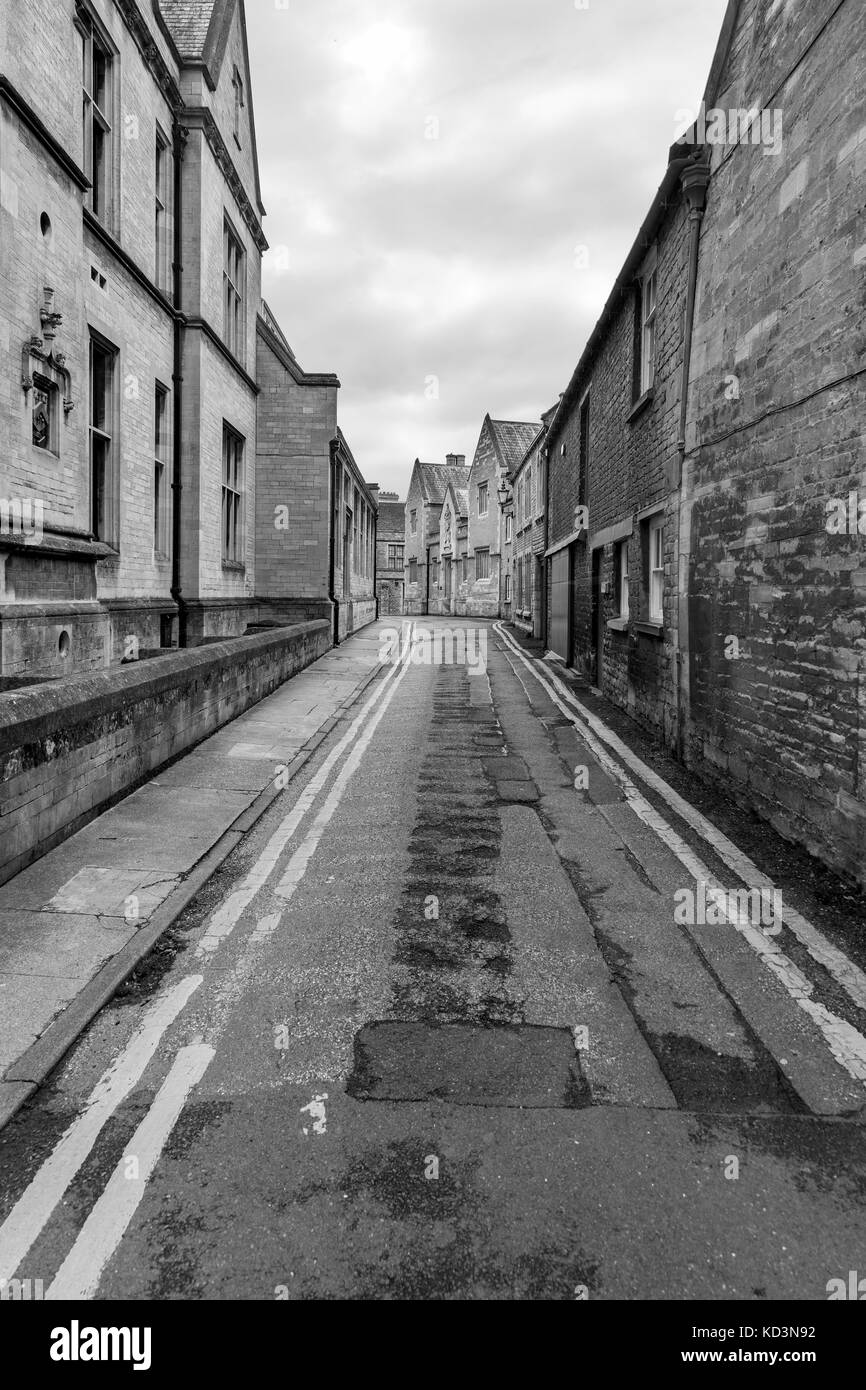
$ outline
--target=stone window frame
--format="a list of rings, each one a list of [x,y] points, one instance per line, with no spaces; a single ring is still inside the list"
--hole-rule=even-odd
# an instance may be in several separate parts
[[[119,552],[120,548],[120,349],[95,328],[89,326],[88,361],[88,466],[90,531],[93,537]],[[109,364],[106,374],[102,426],[96,420],[95,361],[97,353]],[[107,444],[107,456],[103,462],[101,519],[97,512],[99,491],[96,485],[96,447],[98,443]]]
[[[641,593],[640,616],[637,626],[639,631],[658,636],[662,634],[664,622],[664,565],[665,509],[664,504],[660,503],[638,513],[641,547]],[[658,575],[659,607],[653,608],[653,575]],[[652,565],[656,534],[660,537],[659,565]]]
[[[232,84],[234,100],[234,118],[233,135],[238,148],[242,149],[241,132],[241,112],[245,109],[244,81],[239,69],[236,64],[233,69]]]
[[[475,582],[489,582],[492,577],[492,571],[490,563],[491,556],[489,547],[483,547],[474,549],[475,567]],[[480,573],[480,570],[486,568],[487,573]],[[483,563],[479,563],[483,556]]]
[[[223,340],[231,353],[242,366],[245,360],[246,328],[246,295],[247,253],[243,240],[228,214],[224,210],[223,225]]]
[[[171,268],[172,264],[171,247],[172,205],[172,141],[157,121],[155,127],[154,180],[154,214],[155,284],[166,296],[171,292]]]
[[[246,438],[224,418],[222,435],[221,516],[221,552],[223,569],[245,570],[244,558],[245,550],[245,488]]]
[[[657,327],[659,302],[658,289],[658,254],[655,246],[646,258],[639,276],[639,328],[638,341],[640,357],[637,377],[640,400],[653,389],[656,375],[657,347]]]
[[[156,379],[154,386],[154,524],[153,547],[154,558],[158,561],[167,561],[170,557],[170,510],[169,506],[171,465],[171,393],[163,383]],[[163,408],[162,425],[160,430],[160,402]]]
[[[614,565],[615,599],[617,617],[626,622],[630,617],[629,562],[629,538],[624,538],[614,543]]]
[[[478,484],[477,491],[477,505],[479,518],[486,518],[489,514],[489,483],[486,481]],[[482,509],[482,499],[484,504]]]
[[[89,0],[76,0],[74,23],[82,41],[81,68],[83,168],[91,184],[85,194],[86,206],[93,216],[111,233],[116,233],[119,183],[117,114],[119,109],[120,75],[120,52]],[[93,61],[98,52],[105,61],[105,100],[99,104],[93,82]],[[101,132],[103,155],[103,178],[96,179],[94,133],[97,129]]]

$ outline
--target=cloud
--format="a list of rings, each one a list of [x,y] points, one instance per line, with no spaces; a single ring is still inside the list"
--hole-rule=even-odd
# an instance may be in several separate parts
[[[566,0],[293,0],[286,11],[256,1],[246,6],[267,235],[275,249],[265,260],[264,293],[305,368],[340,373],[340,420],[365,476],[404,493],[413,459],[473,451],[484,414],[536,419],[564,388],[664,172],[677,109],[699,102],[720,27],[726,0],[657,0],[592,0],[585,11]],[[586,247],[588,265],[578,265],[577,247]],[[430,377],[438,378],[438,399],[428,393]]]

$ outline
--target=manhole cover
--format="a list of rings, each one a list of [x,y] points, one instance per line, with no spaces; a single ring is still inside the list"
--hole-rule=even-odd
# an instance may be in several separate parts
[[[461,1105],[539,1108],[579,1108],[593,1104],[570,1029],[529,1025],[484,1027],[461,1024],[434,1025],[416,1022],[381,1021],[367,1025],[355,1035],[355,1066],[345,1089],[354,1099],[381,1101],[440,1101]]]

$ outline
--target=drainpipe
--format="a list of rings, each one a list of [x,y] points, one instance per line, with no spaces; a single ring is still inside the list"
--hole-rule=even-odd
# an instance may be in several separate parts
[[[334,647],[339,646],[339,612],[337,598],[335,591],[335,549],[336,543],[335,530],[337,522],[336,509],[336,493],[337,459],[339,440],[334,437],[329,444],[330,467],[329,472],[329,550],[328,597],[332,604],[332,623],[333,627],[332,638]]]
[[[677,525],[678,618],[677,627],[676,674],[676,754],[680,761],[685,761],[685,726],[689,713],[690,668],[689,657],[688,563],[690,551],[690,510],[686,507],[687,469],[685,460],[688,413],[688,398],[701,227],[710,177],[709,163],[702,158],[697,162],[687,165],[681,175],[681,186],[688,202],[689,238],[688,283],[685,317],[679,429],[677,443],[676,475],[672,481],[678,490]]]
[[[175,309],[173,355],[173,448],[172,471],[172,561],[171,596],[178,608],[178,648],[184,648],[187,643],[187,607],[182,595],[180,571],[182,526],[182,414],[183,392],[182,358],[184,325],[182,315],[182,169],[187,133],[175,118],[173,130],[173,300]]]

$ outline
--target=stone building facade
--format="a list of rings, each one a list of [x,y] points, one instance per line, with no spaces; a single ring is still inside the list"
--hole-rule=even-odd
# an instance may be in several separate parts
[[[862,326],[857,318],[866,252],[863,199],[866,122],[862,17],[854,4],[730,0],[698,120],[671,149],[663,182],[548,430],[547,644],[710,782],[717,780],[782,832],[866,883],[866,674],[866,587],[859,505],[866,484]]]
[[[0,363],[0,426],[8,443],[0,471],[0,499],[39,518],[38,533],[0,524],[0,660],[3,674],[24,677],[96,668],[152,649],[243,629],[254,591],[255,314],[264,246],[243,8],[236,0],[143,6],[128,0],[35,0],[29,5],[6,5],[0,87],[0,275],[4,297]]]
[[[375,570],[377,518],[376,492],[365,481],[340,428],[331,444],[332,543],[330,550],[329,582],[334,608],[334,641],[338,643],[376,618]]]
[[[506,533],[510,530],[512,535],[506,562],[510,579],[508,585],[503,587],[503,615],[536,639],[542,637],[544,618],[545,576],[544,552],[546,547],[545,508],[546,456],[545,448],[546,428],[543,422],[542,427],[514,471],[509,475],[510,497],[504,522]],[[507,588],[509,610],[505,610],[505,594]]]
[[[444,465],[425,462],[416,459],[407,492],[404,564],[406,576],[404,610],[406,615],[424,615],[438,610],[438,591],[439,524],[447,486],[452,479],[459,486],[466,486],[468,475],[464,455],[448,454]],[[431,559],[435,573],[431,574]]]
[[[330,538],[332,441],[337,442],[336,377],[304,374],[259,296],[264,233],[243,0],[34,0],[26,5],[4,4],[0,72],[0,429],[7,444],[0,466],[0,678],[18,681],[94,669],[170,647],[243,634],[249,627],[333,609]],[[367,602],[367,576],[351,572],[348,588],[357,624]],[[375,509],[359,484],[366,526]],[[287,505],[288,526],[274,522]]]
[[[468,488],[462,486],[452,478],[448,482],[439,521],[437,552],[439,557],[439,570],[436,584],[431,584],[431,605],[429,611],[445,615],[453,615],[459,611],[459,597],[461,586],[467,582],[468,573]]]
[[[379,616],[400,616],[403,612],[405,579],[404,562],[405,538],[405,503],[400,502],[396,493],[388,492],[378,492],[376,588]]]
[[[512,470],[518,465],[540,429],[540,424],[492,420],[488,413],[484,420],[469,475],[467,508],[468,540],[467,572],[457,588],[456,611],[460,615],[499,618],[504,581],[501,563],[504,528],[499,492]]]
[[[257,321],[257,381],[259,388],[256,441],[256,622],[287,623],[334,617],[334,597],[329,584],[333,510],[331,500],[331,444],[338,434],[337,416],[338,378],[331,374],[304,373],[268,306],[263,303]]]

